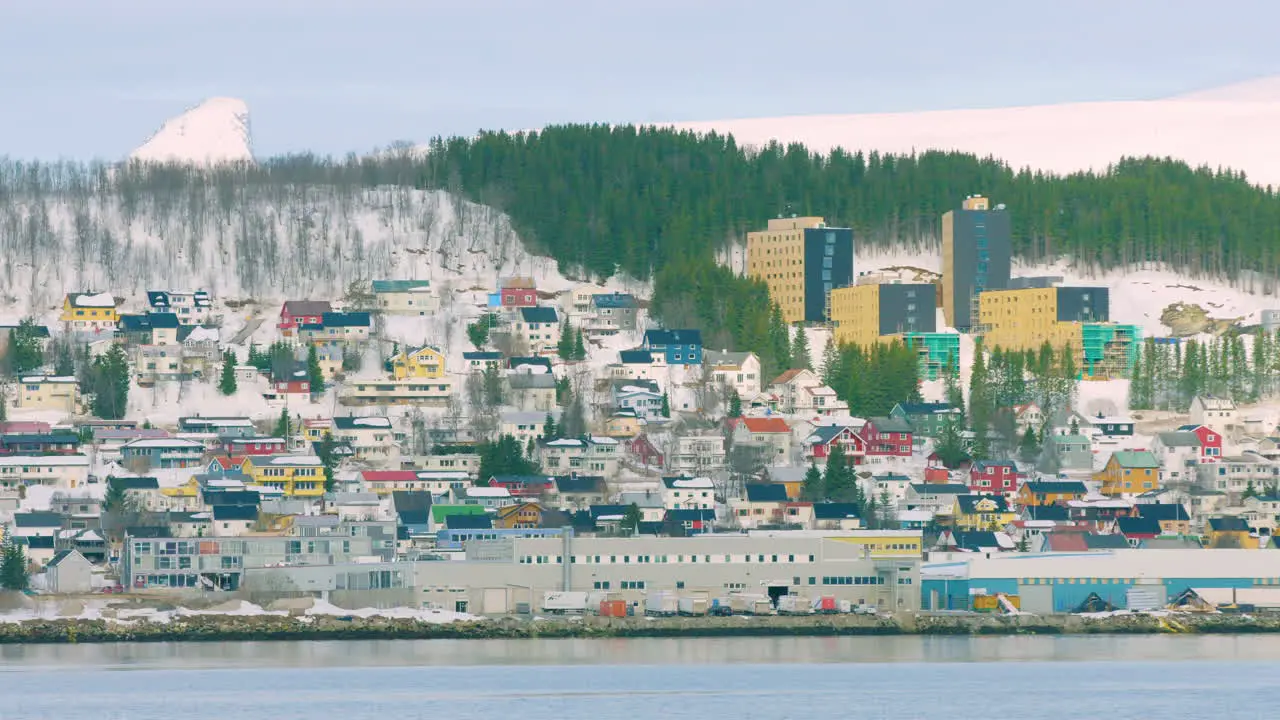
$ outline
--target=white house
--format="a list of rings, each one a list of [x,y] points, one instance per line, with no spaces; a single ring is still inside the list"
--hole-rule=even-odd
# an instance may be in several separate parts
[[[792,369],[775,378],[769,387],[769,391],[776,399],[777,411],[788,414],[805,414],[828,415],[847,414],[849,408],[847,404],[837,398],[834,390],[822,384],[817,374],[807,369]]]
[[[432,289],[429,280],[374,280],[371,285],[376,307],[385,314],[422,316],[440,309],[440,299]]]
[[[748,401],[761,393],[762,387],[760,359],[752,352],[704,351],[704,366],[709,368],[714,382],[734,389],[742,400]]]
[[[724,435],[718,432],[705,432],[675,437],[666,455],[668,470],[674,472],[697,476],[704,476],[725,468],[726,455]]]
[[[461,504],[481,506],[490,511],[509,505],[514,504],[515,500],[512,497],[509,489],[504,487],[477,487],[469,486],[454,491]]]
[[[84,454],[68,455],[30,456],[17,455],[0,457],[0,488],[13,489],[23,485],[29,486],[35,485],[65,489],[70,489],[84,486],[88,480],[90,460]]]
[[[1228,399],[1214,396],[1203,396],[1199,395],[1192,399],[1190,407],[1190,423],[1194,425],[1203,425],[1213,429],[1222,434],[1226,434],[1227,429],[1236,426],[1239,421],[1237,408],[1234,402]]]
[[[58,551],[45,567],[45,583],[48,591],[57,594],[77,594],[88,593],[92,588],[92,565],[77,549]]]
[[[369,417],[333,417],[333,436],[336,441],[348,443],[353,448],[355,460],[380,466],[399,467],[400,457],[400,449],[395,439],[390,420],[386,417],[373,416]]]
[[[715,488],[713,482],[707,477],[668,477],[663,479],[663,488],[662,499],[663,507],[667,509],[715,509]]]
[[[500,414],[499,423],[499,435],[509,435],[516,439],[522,447],[526,446],[530,440],[534,440],[544,435],[548,413],[544,412],[524,411],[507,411]],[[561,413],[557,410],[550,413],[553,419],[558,420]]]
[[[513,339],[524,346],[533,354],[555,354],[561,333],[560,321],[556,310],[551,307],[520,307],[510,326]]]
[[[1257,493],[1263,493],[1266,487],[1280,480],[1280,465],[1255,454],[1222,457],[1217,463],[1197,465],[1196,472],[1200,487],[1209,490],[1215,490],[1235,497],[1249,489],[1250,484]]]
[[[1198,462],[1201,452],[1201,443],[1199,437],[1193,432],[1187,431],[1159,432],[1152,444],[1152,451],[1160,463],[1160,481],[1162,486],[1166,486],[1170,483],[1175,483],[1195,480],[1195,466]]]

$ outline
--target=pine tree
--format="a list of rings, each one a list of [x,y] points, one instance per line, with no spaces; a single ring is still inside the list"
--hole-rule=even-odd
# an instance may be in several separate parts
[[[793,369],[808,369],[812,370],[812,364],[808,341],[802,325],[796,328],[790,351],[790,367]]]
[[[1019,458],[1024,462],[1031,463],[1040,455],[1040,444],[1036,436],[1035,430],[1028,426],[1023,433],[1019,446]]]
[[[307,365],[307,375],[311,394],[316,395],[322,393],[325,388],[325,381],[323,371],[320,364],[316,345],[311,344],[308,346]]]
[[[18,544],[13,533],[6,528],[3,541],[0,545],[0,588],[11,591],[22,591],[27,589],[29,584],[28,565],[23,547]]]
[[[543,431],[543,438],[548,441],[559,438],[558,429],[553,416],[550,412],[546,414]]]
[[[328,493],[333,492],[336,481],[336,472],[338,461],[336,454],[336,442],[327,431],[315,446],[316,454],[321,463],[324,480],[324,491]]]
[[[742,409],[741,398],[736,389],[732,389],[730,393],[729,400],[728,417],[733,418],[738,418],[742,416]]]
[[[284,439],[288,443],[290,436],[290,420],[287,408],[282,410],[274,429],[274,436]]]
[[[492,316],[487,313],[474,322],[468,325],[466,329],[468,339],[477,350],[482,350],[488,340],[490,328],[492,321]]]
[[[573,329],[568,320],[566,319],[561,327],[561,331],[557,346],[557,354],[560,359],[566,361],[572,361],[574,358],[574,340]]]
[[[839,362],[839,352],[837,347],[834,342],[834,335],[828,337],[823,353],[821,373],[825,385],[833,386],[832,381],[836,367]]]
[[[221,373],[219,385],[219,390],[222,395],[227,396],[234,395],[237,391],[237,381],[235,373],[235,368],[237,363],[235,354],[232,350],[228,349],[223,352]]]
[[[959,414],[950,414],[941,426],[938,439],[935,447],[935,451],[939,459],[947,468],[956,468],[967,457],[963,439],[961,435],[961,422]]]
[[[54,374],[60,377],[71,377],[76,375],[76,368],[75,361],[71,345],[65,342],[58,345],[56,350]]]
[[[974,439],[970,448],[970,455],[976,460],[990,459],[989,439],[988,435],[993,417],[994,411],[982,343],[979,339],[975,344],[973,363],[970,370],[969,421],[970,427],[974,434]]]
[[[856,500],[856,490],[853,472],[848,463],[847,458],[843,445],[835,441],[832,446],[828,459],[822,485],[824,493],[824,499],[839,502],[848,502]]]
[[[764,367],[764,374],[768,377],[773,377],[779,374],[783,370],[789,368],[791,363],[790,353],[791,343],[788,327],[784,320],[780,307],[776,304],[771,304],[771,308],[768,326],[768,344],[761,354],[761,360]]]
[[[822,472],[818,470],[816,464],[811,464],[805,474],[801,489],[801,500],[809,502],[815,502],[824,500],[826,496],[824,486],[824,481]]]
[[[122,419],[127,411],[130,382],[130,372],[127,358],[122,347],[118,345],[113,345],[106,352],[95,358],[82,381],[82,392],[92,396],[91,407],[95,416],[105,419]]]
[[[670,418],[670,405],[667,393],[664,390],[661,399],[660,415],[665,418]]]
[[[8,401],[7,394],[7,386],[0,384],[0,422],[7,421],[7,405]]]
[[[1246,489],[1242,492],[1242,499],[1257,497],[1259,494],[1253,480],[1251,478],[1247,483]]]
[[[587,359],[587,352],[585,346],[584,338],[582,329],[578,328],[575,332],[574,337],[573,356],[575,360],[582,361]]]
[[[946,402],[954,408],[964,412],[965,408],[963,394],[960,379],[960,373],[955,356],[949,356],[944,367],[944,378]]]

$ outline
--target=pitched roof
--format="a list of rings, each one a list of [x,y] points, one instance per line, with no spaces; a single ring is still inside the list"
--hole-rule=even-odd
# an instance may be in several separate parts
[[[372,280],[372,292],[376,294],[379,293],[389,293],[410,292],[427,290],[430,286],[429,280]]]
[[[948,403],[899,403],[895,406],[908,416],[913,415],[947,414],[957,411],[954,407]]]
[[[462,353],[465,360],[501,360],[503,357],[503,353],[496,351],[471,351]]]
[[[523,321],[527,323],[558,323],[559,320],[555,308],[551,307],[538,306],[536,307],[520,307],[520,314]]]
[[[117,304],[115,299],[110,293],[91,293],[84,292],[80,293],[68,293],[67,297],[72,307],[95,308],[115,308]]]
[[[1162,432],[1157,434],[1158,441],[1165,447],[1200,447],[1201,443],[1199,438],[1194,432],[1186,431],[1174,431],[1170,432]]]
[[[664,514],[664,522],[669,523],[702,522],[714,522],[716,518],[715,510],[711,509],[667,509]]]
[[[1088,492],[1084,483],[1080,481],[1027,481],[1024,486],[1032,494],[1059,494],[1084,495]]]
[[[1011,460],[978,460],[973,463],[973,467],[981,471],[987,468],[1013,468],[1016,472],[1016,466]]]
[[[1158,461],[1152,453],[1148,451],[1115,451],[1112,456],[1122,468],[1159,468],[1160,466]]]
[[[1248,525],[1244,518],[1231,516],[1231,517],[1210,518],[1209,525],[1211,530],[1217,532],[1247,532],[1249,529]]]
[[[964,484],[954,483],[913,483],[909,487],[919,495],[966,495],[972,493],[971,488]]]
[[[437,523],[446,522],[448,517],[455,515],[482,515],[486,514],[485,508],[479,505],[438,504],[430,507],[431,518]],[[404,517],[402,512],[402,522]]]
[[[1084,533],[1078,532],[1050,532],[1043,535],[1049,551],[1056,552],[1081,552],[1089,549]]]
[[[322,316],[321,324],[325,327],[371,327],[371,316],[369,312],[324,312]]]
[[[631,507],[627,505],[607,504],[594,504],[589,506],[588,512],[593,520],[598,520],[604,518],[622,518]]]
[[[1008,504],[1006,500],[1003,496],[993,495],[961,495],[957,497],[961,512],[968,514],[972,514],[976,512],[986,512],[977,510],[977,506],[980,502],[989,501],[993,504],[995,509],[990,512],[1008,513]]]
[[[1084,537],[1086,548],[1090,550],[1119,549],[1125,549],[1129,547],[1127,540],[1123,535],[1117,534],[1109,534],[1087,533]]]
[[[13,514],[14,525],[18,527],[37,528],[61,527],[63,522],[63,516],[57,512],[37,511],[29,512],[17,512]]]
[[[745,485],[747,500],[750,502],[788,502],[788,498],[785,485],[776,483],[754,483]]]
[[[814,518],[820,520],[830,520],[853,519],[860,518],[860,514],[858,506],[853,503],[818,502],[813,504],[813,508]]]
[[[254,505],[224,505],[221,504],[213,506],[212,511],[213,521],[255,521],[258,516],[258,507]]]
[[[408,524],[425,525],[428,521],[433,499],[429,492],[413,491],[392,491],[392,498],[393,507],[402,524]]]
[[[529,365],[538,367],[542,367],[549,371],[552,370],[552,364],[549,358],[533,356],[516,356],[508,359],[507,364],[508,368],[514,369],[523,365]]]
[[[340,416],[333,418],[333,428],[340,430],[386,430],[391,428],[391,423],[388,418],[379,416],[360,417]]]
[[[769,384],[774,385],[785,384],[791,381],[800,374],[806,370],[802,368],[800,369],[789,369],[778,376]]]
[[[646,345],[662,347],[673,345],[689,345],[702,346],[702,340],[700,330],[694,329],[673,329],[669,330],[649,330],[645,332],[644,341]]]
[[[605,489],[603,476],[570,475],[568,476],[558,476],[554,478],[558,492],[562,494],[585,493],[602,493]]]
[[[1190,517],[1185,507],[1179,503],[1151,503],[1145,504],[1141,503],[1134,506],[1140,517],[1153,519],[1157,521],[1189,521]]]
[[[514,390],[549,389],[554,389],[556,386],[556,378],[552,375],[548,373],[512,373],[507,376],[507,381],[510,388]]]
[[[851,429],[846,426],[834,425],[826,425],[815,428],[804,441],[810,444],[824,445],[831,442],[847,429]]]
[[[159,483],[157,478],[153,477],[126,477],[108,476],[108,488],[118,487],[122,490],[148,490],[159,489]]]
[[[88,562],[79,552],[73,549],[58,551],[48,563],[46,567],[56,567],[73,555],[79,557],[81,561]]]
[[[286,301],[283,306],[283,311],[292,316],[323,316],[323,314],[331,311],[332,307],[330,302],[326,300],[315,301],[309,300],[293,300],[291,301]]]
[[[883,416],[868,418],[868,423],[872,424],[876,430],[881,432],[904,433],[911,433],[912,429],[910,424],[906,420],[898,418]]]
[[[748,431],[752,433],[776,433],[783,434],[790,433],[790,428],[782,418],[778,417],[745,417],[738,419],[741,425],[745,425]]]
[[[1161,534],[1162,529],[1158,521],[1153,518],[1139,517],[1121,517],[1117,519],[1117,528],[1120,533],[1127,536],[1134,535],[1149,535],[1153,536]]]
[[[1194,398],[1200,402],[1201,406],[1208,410],[1227,411],[1236,410],[1236,405],[1231,399],[1210,395],[1201,395]]]
[[[710,478],[704,477],[664,477],[662,480],[666,488],[675,490],[680,489],[714,489],[714,483]]]
[[[492,522],[492,518],[486,514],[465,514],[451,513],[445,519],[445,525],[448,530],[471,529],[490,529],[493,527]]]
[[[1059,505],[1043,505],[1039,506],[1029,506],[1024,509],[1024,514],[1028,520],[1052,521],[1057,522],[1065,522],[1069,520],[1069,513],[1067,507]]]
[[[613,293],[596,294],[591,297],[591,303],[598,308],[625,309],[638,307],[638,302],[635,297],[628,293]]]

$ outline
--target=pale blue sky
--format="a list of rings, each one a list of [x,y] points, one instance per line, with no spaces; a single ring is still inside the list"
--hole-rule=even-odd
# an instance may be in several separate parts
[[[117,158],[142,142],[166,118],[210,95],[240,96],[250,105],[256,153],[363,151],[401,138],[423,141],[436,134],[467,134],[481,128],[525,129],[555,122],[650,122],[835,112],[899,111],[1112,99],[1144,99],[1280,73],[1280,51],[1274,41],[1280,5],[1266,0],[995,0],[965,4],[956,0],[787,0],[537,0],[1,0],[0,10],[0,154],[26,158]]]

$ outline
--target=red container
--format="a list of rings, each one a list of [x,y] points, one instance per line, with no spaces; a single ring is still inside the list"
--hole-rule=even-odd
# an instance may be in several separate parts
[[[606,600],[600,602],[599,615],[606,617],[625,617],[627,608],[625,600]]]
[[[831,596],[824,596],[820,598],[818,610],[820,612],[837,612],[837,605],[835,597]]]

